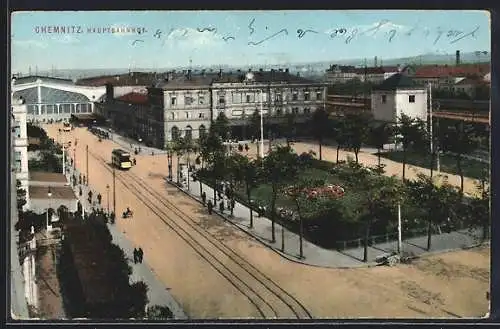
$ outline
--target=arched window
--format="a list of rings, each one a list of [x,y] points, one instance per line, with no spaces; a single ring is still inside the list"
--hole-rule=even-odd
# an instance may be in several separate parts
[[[171,130],[171,137],[173,141],[174,139],[174,141],[179,139],[180,138],[179,129],[175,126],[173,126]]]
[[[186,128],[185,133],[185,138],[189,140],[193,139],[192,138],[192,128],[189,124]]]
[[[205,136],[206,136],[206,127],[204,125],[200,125],[198,131],[199,129],[199,137],[202,138]]]

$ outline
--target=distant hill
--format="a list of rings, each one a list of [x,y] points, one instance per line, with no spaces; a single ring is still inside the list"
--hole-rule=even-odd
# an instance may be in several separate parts
[[[333,64],[363,66],[365,62],[364,58],[335,60],[301,63],[290,63],[278,65],[266,65],[266,69],[288,67],[291,73],[295,74],[299,72],[304,76],[315,76],[322,75],[327,68]],[[438,54],[431,53],[408,57],[387,59],[379,58],[378,65],[390,66],[410,64],[421,65],[437,64],[442,65],[446,64],[451,65],[455,64],[455,54]],[[77,79],[102,75],[122,74],[128,72],[129,68],[110,68],[108,69],[63,69],[55,71],[38,71],[37,74],[62,78]],[[465,52],[460,54],[461,63],[491,62],[490,53],[481,52],[477,55],[478,52]],[[220,65],[211,65],[203,68],[209,70],[218,71],[220,67],[225,71],[236,71],[238,68],[244,71],[248,70],[248,66],[230,66],[225,63]],[[161,68],[157,68],[156,72],[164,72],[174,69],[178,70],[189,69],[185,67]],[[134,71],[152,72],[154,68],[134,68]],[[366,58],[366,63],[369,66],[374,66],[374,58]],[[264,65],[250,65],[255,71]],[[194,66],[193,70],[200,70],[204,67]],[[29,73],[24,73],[20,76],[27,76]]]

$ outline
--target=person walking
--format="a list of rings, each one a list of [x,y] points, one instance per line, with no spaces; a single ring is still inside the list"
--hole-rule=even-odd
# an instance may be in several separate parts
[[[206,203],[206,194],[204,191],[201,196],[202,200],[202,203],[204,207]]]
[[[133,256],[134,264],[137,264],[138,260],[138,252],[137,248],[134,248],[133,252]]]
[[[143,252],[142,248],[139,247],[138,252],[138,259],[139,263],[142,263],[143,261],[144,252]]]
[[[101,205],[102,197],[100,193],[97,195],[97,200],[99,205]]]
[[[208,212],[210,216],[212,214],[213,206],[212,202],[210,199],[207,204]]]

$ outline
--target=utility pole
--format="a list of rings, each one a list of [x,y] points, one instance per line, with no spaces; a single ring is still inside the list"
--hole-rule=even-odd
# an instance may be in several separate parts
[[[89,186],[89,173],[88,156],[88,145],[86,145],[86,173],[87,177],[86,182],[87,182],[87,186]]]
[[[115,172],[115,168],[113,165],[113,211],[115,214],[116,217],[116,193],[115,176],[116,178]]]
[[[261,159],[265,158],[264,157],[264,142],[263,123],[263,93],[261,88],[260,93],[260,134],[261,139],[260,144],[261,144],[260,151]]]

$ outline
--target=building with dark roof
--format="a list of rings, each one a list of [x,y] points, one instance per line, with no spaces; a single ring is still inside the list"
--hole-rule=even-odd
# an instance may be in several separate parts
[[[375,120],[379,121],[395,123],[402,114],[408,115],[409,117],[421,119],[425,121],[427,118],[427,88],[418,85],[413,79],[402,73],[397,73],[392,76],[376,87],[372,89],[371,100],[371,107],[373,116]]]
[[[349,81],[349,80],[358,79],[363,82],[380,83],[394,74],[400,72],[402,67],[394,66],[359,67],[351,66],[331,65],[329,69],[326,70],[325,75],[325,79],[329,84],[340,83],[345,83]]]
[[[206,132],[211,122],[222,112],[229,118],[232,126],[241,127],[247,125],[250,117],[256,111],[260,111],[262,94],[262,111],[267,125],[277,124],[284,119],[287,112],[297,114],[298,121],[302,121],[318,108],[323,107],[326,93],[326,85],[289,73],[287,69],[266,71],[208,72],[203,70],[197,74],[189,70],[181,72],[169,72],[157,76],[156,82],[144,91],[127,93],[118,97],[114,94],[116,87],[110,83],[107,87],[107,100],[101,104],[96,104],[96,112],[109,119],[115,128],[130,137],[139,138],[151,145],[162,148],[166,146],[168,142],[177,138],[189,136],[195,140]],[[239,128],[235,128],[235,134],[239,134]]]

